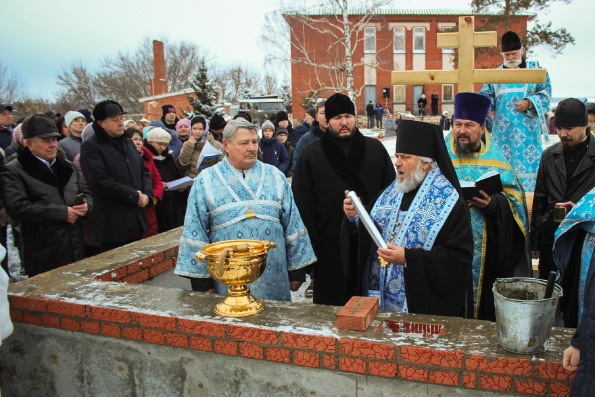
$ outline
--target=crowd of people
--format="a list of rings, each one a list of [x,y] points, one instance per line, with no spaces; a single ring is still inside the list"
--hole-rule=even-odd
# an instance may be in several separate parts
[[[179,120],[174,106],[163,105],[163,117],[146,126],[125,118],[125,110],[111,99],[98,103],[92,112],[82,108],[60,117],[54,113],[32,115],[13,125],[11,105],[0,105],[0,131],[3,226],[2,241],[11,233],[21,249],[24,272],[30,276],[184,225],[175,274],[189,278],[193,290],[224,293],[226,287],[211,278],[204,263],[197,261],[194,253],[211,243],[233,239],[256,239],[274,241],[279,248],[270,252],[264,274],[250,286],[255,297],[288,301],[310,273],[315,281],[312,294],[315,304],[343,305],[355,295],[378,297],[382,310],[496,320],[492,287],[498,277],[533,277],[531,259],[539,259],[539,278],[546,278],[554,270],[565,292],[559,307],[564,326],[578,328],[562,364],[570,371],[579,371],[571,392],[576,395],[592,393],[595,288],[595,256],[595,147],[591,130],[595,124],[595,106],[569,97],[557,105],[554,122],[560,142],[542,151],[541,134],[547,132],[544,110],[549,107],[551,87],[548,77],[544,84],[486,84],[479,93],[461,92],[455,96],[453,119],[445,112],[439,125],[410,120],[392,120],[396,134],[395,165],[381,142],[363,135],[357,127],[355,105],[349,97],[338,92],[307,111],[305,121],[295,129],[284,110],[258,128],[244,112],[227,121],[220,115]],[[527,61],[518,36],[508,31],[502,38],[504,68],[536,68],[538,63]],[[386,245],[376,245],[348,193],[355,191]],[[462,189],[493,173],[498,174],[503,188],[493,192],[478,190],[467,196]],[[369,128],[382,125],[383,107],[370,101],[366,108]],[[534,192],[532,216],[529,222],[526,192]],[[192,186],[175,184],[187,176]],[[12,270],[3,262],[3,269],[13,277]],[[492,133],[486,127],[493,116]],[[571,210],[559,217],[559,208]],[[438,104],[435,91],[431,103]]]

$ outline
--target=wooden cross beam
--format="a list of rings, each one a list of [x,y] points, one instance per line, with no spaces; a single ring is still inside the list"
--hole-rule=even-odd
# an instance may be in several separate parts
[[[474,32],[474,16],[469,16],[459,17],[459,33],[437,33],[437,48],[459,48],[459,70],[453,70],[391,71],[392,85],[456,84],[459,86],[459,92],[474,92],[474,84],[513,84],[546,83],[546,69],[474,69],[474,47],[497,47],[497,32],[493,31],[487,32]]]

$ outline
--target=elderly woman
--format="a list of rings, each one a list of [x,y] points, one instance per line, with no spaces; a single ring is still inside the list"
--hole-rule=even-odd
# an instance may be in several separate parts
[[[220,159],[220,155],[216,154],[210,155],[205,157],[199,165],[199,161],[202,150],[207,142],[217,150],[222,151],[222,144],[214,139],[214,137],[207,131],[206,120],[203,116],[196,116],[191,121],[191,134],[183,145],[179,155],[176,160],[176,165],[179,170],[185,172],[188,177],[195,178],[204,169],[216,164]]]
[[[167,189],[167,183],[183,177],[176,167],[175,162],[169,151],[168,144],[172,138],[170,134],[162,128],[157,127],[150,130],[147,134],[144,144],[144,149],[149,150],[153,156],[153,161],[161,177],[164,189]],[[178,191],[165,190],[161,201],[157,204],[155,209],[157,220],[158,232],[161,233],[183,225],[185,212],[185,200],[184,188]]]

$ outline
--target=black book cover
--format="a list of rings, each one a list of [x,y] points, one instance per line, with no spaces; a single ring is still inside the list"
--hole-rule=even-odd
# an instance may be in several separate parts
[[[495,171],[491,171],[493,172],[486,173],[475,182],[464,181],[460,181],[461,186],[463,194],[465,200],[471,200],[475,197],[481,198],[479,191],[482,190],[488,195],[492,195],[503,191],[503,187],[501,179],[500,174]]]

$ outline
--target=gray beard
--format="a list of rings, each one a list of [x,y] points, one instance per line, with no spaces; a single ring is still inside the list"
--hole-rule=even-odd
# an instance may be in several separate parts
[[[424,180],[428,172],[422,169],[422,165],[421,160],[411,174],[405,176],[403,181],[396,180],[396,186],[398,190],[404,193],[408,193],[414,190],[420,186]]]
[[[456,142],[455,140],[455,150],[458,155],[470,155],[476,152],[477,147],[471,147],[473,146],[469,143],[461,143],[457,140]]]

